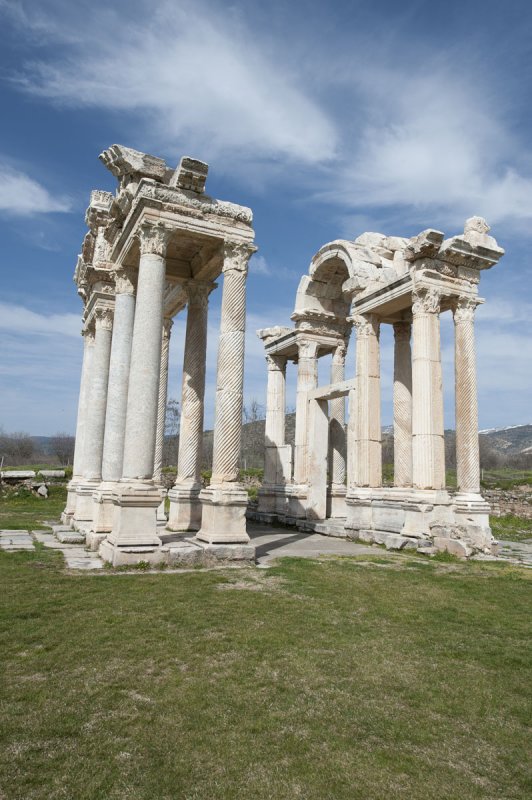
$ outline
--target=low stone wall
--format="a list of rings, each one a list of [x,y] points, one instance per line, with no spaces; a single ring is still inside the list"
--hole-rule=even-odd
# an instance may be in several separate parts
[[[532,519],[532,487],[525,485],[508,490],[500,489],[486,489],[482,490],[482,494],[491,507],[491,513],[495,516],[503,516],[511,514],[528,519]]]

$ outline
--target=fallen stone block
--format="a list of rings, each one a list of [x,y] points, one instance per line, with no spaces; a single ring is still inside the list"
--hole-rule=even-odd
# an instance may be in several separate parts
[[[473,553],[473,549],[466,543],[460,540],[441,537],[434,537],[434,547],[440,552],[447,552],[460,558],[467,558]]]

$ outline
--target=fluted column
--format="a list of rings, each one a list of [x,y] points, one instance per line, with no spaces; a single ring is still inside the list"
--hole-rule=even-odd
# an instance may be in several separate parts
[[[354,469],[355,485],[359,487],[380,487],[382,483],[382,448],[380,378],[380,348],[379,344],[380,324],[378,317],[373,314],[353,316],[353,322],[356,329],[356,408],[354,425],[355,429],[355,448]]]
[[[169,492],[170,506],[168,525],[169,530],[198,530],[201,525],[201,505],[199,498],[201,487],[201,467],[203,443],[204,402],[207,340],[208,297],[215,285],[191,282],[185,287],[188,298],[188,304],[183,369],[177,479],[175,485]]]
[[[90,377],[90,386],[87,400],[88,404],[87,422],[84,435],[83,456],[83,476],[76,489],[76,508],[73,519],[73,526],[79,530],[88,532],[92,528],[94,513],[92,494],[101,482],[106,409],[113,319],[112,307],[96,307],[94,314],[95,324],[95,342]]]
[[[82,331],[83,341],[83,355],[80,384],[75,441],[75,447],[73,463],[73,475],[67,490],[67,503],[61,519],[65,524],[70,522],[75,511],[76,503],[76,487],[83,475],[83,460],[85,433],[88,413],[88,397],[95,339],[93,328],[88,328]]]
[[[89,411],[85,435],[84,454],[84,480],[99,482],[101,478],[105,424],[110,358],[113,324],[113,312],[111,308],[102,307],[95,310],[95,341],[89,400]]]
[[[153,476],[158,407],[162,338],[163,310],[165,279],[165,256],[169,233],[163,225],[144,222],[139,231],[140,257],[138,277],[137,296],[133,335],[127,409],[123,469],[123,481],[138,480],[152,483]]]
[[[442,379],[440,344],[440,295],[436,289],[419,288],[413,292],[412,363],[412,425],[413,447],[413,487],[423,489],[441,489],[445,487],[445,464]]]
[[[411,322],[398,322],[393,325],[395,338],[394,347],[394,377],[393,400],[394,450],[394,485],[398,487],[407,487],[412,486],[412,379],[411,336]]]
[[[247,543],[249,539],[246,530],[245,514],[247,505],[247,493],[238,482],[241,445],[246,311],[246,282],[249,258],[256,248],[248,243],[226,242],[224,246],[223,286],[220,333],[218,355],[212,478],[210,486],[199,494],[203,504],[201,529],[197,538],[210,544],[225,543]]]
[[[317,361],[319,346],[317,342],[311,339],[299,338],[298,343],[298,365],[296,399],[295,443],[294,464],[294,484],[307,484],[308,478],[308,391],[316,388],[318,380],[318,370]]]
[[[135,298],[132,269],[121,267],[114,270],[115,286],[115,301],[114,324],[110,360],[108,391],[102,469],[102,480],[108,482],[118,482],[122,475],[122,469],[125,429],[130,361],[135,308]]]
[[[459,492],[469,494],[480,494],[480,475],[478,425],[478,409],[475,348],[474,318],[477,302],[475,298],[461,297],[456,300],[453,311],[455,331],[455,386],[457,486]]]
[[[173,319],[164,319],[162,330],[161,355],[160,366],[157,411],[156,434],[155,445],[153,478],[155,483],[160,485],[162,478],[163,457],[166,413],[168,381],[169,348],[171,331],[173,323]]]
[[[154,483],[153,478],[161,361],[163,312],[166,266],[165,258],[170,232],[161,222],[155,223],[144,221],[137,232],[140,248],[136,303],[129,378],[122,478],[112,499],[115,505],[112,531],[99,547],[102,558],[116,565],[131,563],[131,559],[156,561],[161,558],[159,546],[161,541],[157,534],[156,510],[162,500],[160,489]]]
[[[344,488],[346,476],[346,455],[345,404],[345,397],[331,399],[329,406],[329,445],[330,449],[329,468],[330,480],[333,488]],[[339,383],[345,380],[345,364],[347,345],[343,342],[338,345],[333,353],[331,367],[331,384]]]
[[[266,450],[265,459],[264,484],[275,485],[280,482],[282,469],[279,448],[285,444],[286,368],[287,361],[286,357],[271,355],[266,355],[267,367],[267,386],[265,432],[265,446]]]

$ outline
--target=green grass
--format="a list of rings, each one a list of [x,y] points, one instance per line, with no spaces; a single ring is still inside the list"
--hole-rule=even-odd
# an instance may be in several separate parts
[[[226,800],[370,800],[513,799],[529,797],[532,787],[527,774],[527,743],[532,655],[529,606],[531,572],[500,565],[425,562],[400,556],[373,563],[367,559],[289,560],[268,571],[253,569],[161,574],[67,574],[58,553],[40,547],[35,553],[0,553],[0,638],[2,722],[0,737],[0,796],[4,800]]]
[[[518,542],[521,541],[532,540],[532,520],[510,514],[499,517],[490,516],[490,525],[495,538],[505,540]]]
[[[48,485],[49,495],[47,499],[36,496],[26,488],[22,488],[16,491],[7,489],[0,493],[0,529],[32,530],[45,528],[44,520],[58,520],[66,502],[66,487],[58,485]]]

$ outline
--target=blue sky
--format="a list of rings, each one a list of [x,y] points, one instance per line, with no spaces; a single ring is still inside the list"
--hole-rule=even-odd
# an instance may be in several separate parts
[[[487,304],[478,311],[477,342],[479,374],[480,423],[483,428],[532,422],[532,264],[529,255],[532,238],[532,6],[526,1],[465,0],[384,2],[216,2],[212,0],[30,1],[0,0],[0,287],[0,425],[7,431],[22,430],[42,435],[74,430],[81,355],[80,304],[71,278],[85,228],[84,213],[92,187],[115,190],[114,180],[96,156],[115,141],[162,157],[174,165],[184,153],[209,162],[208,193],[252,207],[259,253],[253,258],[249,280],[245,400],[265,400],[265,366],[256,328],[289,323],[298,281],[321,244],[336,238],[354,238],[367,229],[405,237],[431,226],[455,235],[472,214],[485,215],[506,255],[499,265],[482,276],[481,292]],[[442,319],[446,425],[454,427],[452,326],[447,314]],[[211,295],[206,424],[211,424],[220,296]],[[392,336],[382,331],[383,423],[391,422]],[[171,349],[170,395],[179,398],[184,318],[176,318]],[[288,404],[294,404],[295,367],[289,367]],[[320,366],[320,380],[328,383],[326,359]],[[354,356],[351,348],[347,373],[354,373]]]

